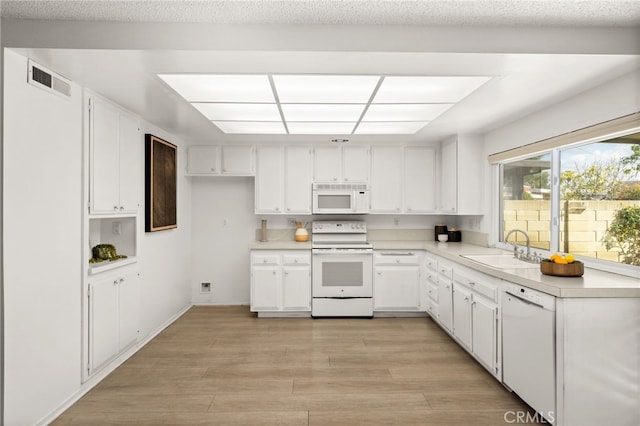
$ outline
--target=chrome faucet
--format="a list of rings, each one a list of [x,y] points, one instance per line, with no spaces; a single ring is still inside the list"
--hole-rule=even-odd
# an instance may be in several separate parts
[[[508,243],[508,238],[509,238],[511,234],[519,232],[523,234],[525,236],[526,240],[526,255],[525,259],[531,259],[530,252],[530,239],[528,235],[524,230],[518,229],[512,229],[512,230],[508,232],[505,238],[505,243]],[[518,248],[517,241],[513,243],[514,249],[514,257],[518,258],[522,258],[522,256],[518,256]]]

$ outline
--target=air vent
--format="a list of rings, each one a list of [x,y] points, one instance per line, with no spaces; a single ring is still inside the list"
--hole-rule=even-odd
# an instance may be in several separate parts
[[[29,59],[28,64],[28,83],[55,94],[69,99],[71,95],[71,85],[69,81],[63,77],[53,72]]]

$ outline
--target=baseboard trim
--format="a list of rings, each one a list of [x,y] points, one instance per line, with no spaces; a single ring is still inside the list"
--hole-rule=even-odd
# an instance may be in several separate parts
[[[150,333],[142,340],[118,356],[113,361],[83,383],[81,385],[79,390],[72,395],[59,406],[37,422],[36,425],[41,426],[45,426],[51,423],[111,373],[142,348],[190,309],[194,305],[190,303],[175,314]]]

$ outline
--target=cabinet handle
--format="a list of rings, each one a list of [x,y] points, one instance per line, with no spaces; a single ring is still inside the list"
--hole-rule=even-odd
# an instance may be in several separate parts
[[[276,275],[276,271],[273,271],[272,274],[275,275]]]
[[[124,210],[124,206],[120,206],[120,209],[121,211]]]
[[[475,282],[471,281],[467,283],[471,286],[475,286],[477,284]]]
[[[225,169],[224,167],[222,170],[223,173],[227,171],[226,167]]]
[[[119,283],[123,283],[124,282],[124,278],[120,278],[119,281]]]
[[[464,298],[465,301],[469,301],[469,298],[467,297]]]
[[[211,171],[214,172],[215,172],[215,168],[211,168]]]
[[[377,275],[380,276],[383,274],[381,272],[377,272]]]
[[[337,181],[338,180],[336,176],[335,178],[334,176],[333,181]]]
[[[118,206],[114,206],[113,208],[114,210],[118,210]]]
[[[267,263],[267,260],[265,259],[264,258],[263,263]]]
[[[290,272],[286,271],[284,273],[285,276],[289,275],[289,273]]]
[[[118,281],[116,280],[114,280],[113,285],[117,285],[118,283]]]
[[[298,263],[298,259],[294,259],[294,263]]]

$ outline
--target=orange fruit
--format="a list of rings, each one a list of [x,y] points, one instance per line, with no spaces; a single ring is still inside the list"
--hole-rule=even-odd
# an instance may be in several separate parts
[[[556,259],[562,259],[562,256],[560,254],[556,253],[552,255],[551,255],[549,259],[553,262],[556,262]]]
[[[567,262],[568,263],[574,263],[575,261],[575,257],[573,255],[569,254],[568,253],[565,257],[565,259]]]
[[[568,260],[562,257],[559,257],[555,259],[554,262],[558,264],[568,264]]]

